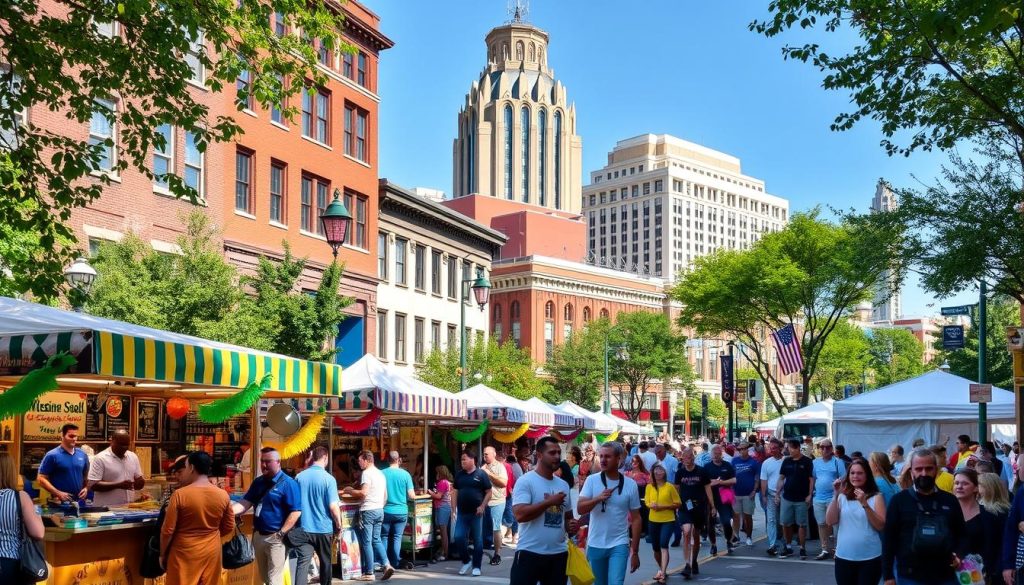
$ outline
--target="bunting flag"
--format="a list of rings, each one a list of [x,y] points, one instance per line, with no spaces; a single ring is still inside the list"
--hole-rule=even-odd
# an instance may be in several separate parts
[[[273,378],[272,374],[267,374],[258,382],[254,380],[247,385],[243,390],[225,398],[206,404],[199,405],[198,416],[201,421],[212,424],[220,423],[249,410],[269,388]]]
[[[45,366],[27,373],[12,387],[0,395],[0,420],[14,416],[19,416],[27,412],[38,397],[44,393],[58,389],[57,377],[65,372],[77,363],[76,358],[66,352],[62,352],[46,359]]]
[[[557,430],[551,429],[550,432],[551,436],[558,440],[560,442],[564,442],[566,443],[571,442],[578,438],[582,434],[583,429],[577,429],[575,432],[566,434],[561,433]]]
[[[451,436],[461,443],[469,443],[474,441],[484,434],[489,426],[489,420],[483,420],[477,427],[470,431],[462,431],[458,429],[451,429]]]
[[[346,432],[353,433],[364,431],[376,422],[380,417],[382,412],[379,408],[375,408],[356,420],[348,420],[344,419],[339,416],[334,416],[333,421],[334,425]]]
[[[492,433],[492,437],[497,441],[503,443],[513,443],[529,431],[530,423],[523,423],[515,430],[508,432],[500,432],[496,431]]]
[[[602,435],[595,432],[595,437],[598,443],[602,444],[610,441],[614,441],[618,438],[620,431],[618,429],[612,433],[607,435]]]
[[[311,416],[305,425],[283,442],[279,443],[271,441],[264,441],[264,447],[272,447],[278,451],[282,460],[295,456],[307,450],[314,442],[322,427],[326,416],[322,413],[318,413]]]
[[[550,428],[545,426],[534,430],[527,431],[525,434],[526,437],[530,439],[537,439],[545,435],[549,432]]]

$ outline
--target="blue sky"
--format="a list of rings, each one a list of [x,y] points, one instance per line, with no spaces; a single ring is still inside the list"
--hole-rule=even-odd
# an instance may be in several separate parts
[[[765,180],[768,192],[789,199],[793,211],[806,210],[818,205],[867,210],[879,176],[900,187],[932,181],[947,158],[943,153],[918,152],[909,157],[888,157],[879,143],[882,137],[878,124],[870,120],[847,132],[833,132],[828,128],[835,115],[848,109],[849,95],[821,88],[822,75],[812,65],[782,60],[780,47],[810,37],[791,34],[782,39],[767,39],[746,29],[750,21],[767,15],[766,3],[751,0],[610,2],[605,0],[532,0],[528,20],[550,34],[549,64],[577,107],[577,131],[583,140],[583,175],[602,166],[616,141],[649,132],[670,134],[740,157],[744,173]],[[471,84],[486,64],[485,34],[508,19],[506,0],[364,0],[369,8],[381,16],[383,31],[396,45],[382,55],[379,78],[381,99],[380,175],[400,184],[436,188],[451,194],[452,148],[458,111]],[[903,289],[905,315],[937,314],[939,304],[910,278]],[[856,42],[855,38],[820,33],[814,38],[832,50]],[[940,303],[972,302],[969,293]]]

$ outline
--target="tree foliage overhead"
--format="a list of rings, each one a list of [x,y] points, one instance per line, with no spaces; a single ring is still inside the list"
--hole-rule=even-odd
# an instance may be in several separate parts
[[[500,345],[493,339],[484,340],[468,338],[467,343],[467,388],[482,383],[495,390],[520,399],[540,397],[547,391],[548,385],[536,375],[535,365],[526,349],[516,347],[511,339]],[[460,351],[457,343],[451,343],[445,350],[435,349],[425,357],[423,364],[417,367],[417,377],[424,382],[451,392],[460,392]]]
[[[603,401],[604,357],[605,340],[611,326],[608,319],[602,319],[590,323],[580,331],[576,331],[562,344],[554,347],[551,357],[543,367],[554,378],[549,393],[543,397],[549,402],[555,404],[568,400],[586,409],[595,410],[600,409]]]
[[[893,223],[878,221],[873,215],[845,217],[840,224],[822,220],[815,211],[793,215],[790,223],[780,231],[766,234],[748,250],[723,250],[699,258],[690,271],[683,273],[671,295],[684,306],[680,316],[680,325],[693,328],[700,337],[729,336],[741,343],[746,356],[766,386],[766,393],[778,411],[790,408],[781,392],[782,382],[773,370],[771,356],[775,351],[769,333],[793,323],[799,336],[804,366],[799,375],[804,388],[810,388],[825,343],[832,332],[857,304],[872,297],[878,283],[889,282],[883,275],[892,275],[891,281],[900,282],[906,271],[902,227]],[[798,406],[806,406],[810,392],[804,392]]]
[[[344,317],[342,310],[353,300],[339,296],[341,267],[334,263],[324,273],[315,295],[297,290],[297,282],[305,264],[304,260],[293,258],[285,243],[286,256],[280,264],[261,258],[257,274],[252,277],[240,277],[235,268],[225,260],[217,244],[216,234],[203,214],[194,212],[188,216],[186,234],[179,238],[180,255],[157,252],[135,235],[128,234],[119,242],[103,243],[92,263],[99,275],[89,296],[88,311],[94,315],[305,359],[327,361],[335,351],[324,346],[337,335],[337,327]]]
[[[870,365],[874,372],[876,385],[880,387],[888,385],[914,377],[924,373],[928,366],[923,363],[924,346],[909,330],[898,328],[878,328],[870,330],[869,341]]]
[[[323,0],[209,0],[154,2],[147,0],[37,2],[16,0],[0,4],[0,141],[0,150],[9,150],[11,165],[0,166],[0,185],[22,184],[22,198],[0,197],[0,224],[35,235],[43,249],[34,278],[22,284],[24,289],[43,299],[56,297],[62,284],[58,277],[75,254],[74,235],[67,223],[72,211],[97,199],[111,179],[106,173],[91,179],[112,139],[91,143],[84,133],[29,125],[19,127],[22,112],[29,108],[66,112],[66,128],[88,125],[101,100],[118,99],[116,111],[101,110],[117,129],[117,159],[112,167],[115,174],[131,169],[152,178],[150,150],[167,146],[159,127],[166,123],[196,135],[200,151],[210,143],[231,141],[241,130],[231,117],[215,113],[191,86],[194,64],[204,70],[200,84],[211,92],[234,91],[240,72],[250,71],[250,82],[239,91],[238,110],[249,96],[263,106],[300,101],[285,99],[304,90],[303,83],[280,84],[281,77],[321,84],[326,75],[316,69],[316,52],[310,40],[318,39],[331,50],[353,50],[338,40],[342,17]],[[199,194],[176,175],[161,176],[174,196],[197,201]],[[278,38],[270,22],[275,11],[288,20],[290,33]],[[100,34],[116,23],[118,35]],[[282,108],[286,116],[295,116],[296,106]]]
[[[846,321],[841,321],[836,327],[826,341],[819,357],[818,368],[812,380],[810,388],[817,396],[819,401],[829,398],[843,399],[846,385],[857,386],[862,383],[869,366],[870,356],[868,338],[862,330]]]
[[[651,393],[650,384],[655,380],[672,385],[677,378],[683,384],[692,384],[693,375],[685,354],[685,337],[675,331],[669,319],[662,314],[643,311],[619,313],[615,325],[609,330],[609,343],[611,347],[624,347],[626,351],[612,354],[609,358],[610,379],[619,385],[620,408],[635,423],[645,408],[647,397]]]
[[[973,138],[994,133],[1002,136],[1016,153],[1019,160],[1024,161],[1024,65],[1024,14],[1019,0],[905,0],[772,0],[769,4],[770,18],[749,24],[752,30],[772,38],[794,28],[829,31],[852,30],[860,39],[853,48],[839,55],[826,52],[817,41],[783,48],[783,57],[812,63],[824,73],[824,88],[850,92],[854,109],[837,116],[831,128],[846,131],[865,118],[879,121],[886,139],[882,143],[890,153],[908,154],[918,148],[951,148],[960,138]],[[911,132],[909,142],[900,146],[892,141],[903,132]]]

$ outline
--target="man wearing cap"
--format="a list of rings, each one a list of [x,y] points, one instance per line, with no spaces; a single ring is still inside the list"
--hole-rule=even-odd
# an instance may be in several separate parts
[[[743,442],[738,445],[737,456],[731,461],[736,475],[736,481],[734,488],[736,502],[733,523],[733,532],[738,537],[741,529],[747,535],[745,545],[752,546],[752,540],[754,505],[755,494],[758,492],[760,480],[760,465],[757,460],[750,456],[750,446],[748,442]]]

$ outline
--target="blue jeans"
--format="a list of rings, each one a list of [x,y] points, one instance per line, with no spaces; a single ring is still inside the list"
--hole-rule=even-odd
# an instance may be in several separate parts
[[[594,585],[623,585],[629,557],[629,544],[623,544],[614,547],[605,549],[588,546],[586,555],[595,577]]]
[[[383,566],[388,564],[387,554],[381,539],[382,524],[384,516],[383,509],[360,511],[361,526],[357,535],[360,547],[360,555],[362,575],[373,575],[374,561]]]
[[[472,568],[480,568],[482,564],[483,550],[483,517],[478,515],[472,512],[458,512],[453,540],[458,550],[461,562],[465,564],[471,561],[468,550],[469,536],[473,539],[474,550],[472,557]]]
[[[766,522],[767,522],[766,531],[767,543],[770,548],[776,547],[778,540],[779,505],[775,503],[773,492],[769,491],[765,502]]]
[[[503,525],[509,527],[512,535],[517,535],[519,526],[517,521],[515,520],[512,508],[512,498],[508,497],[505,505],[503,517]]]
[[[485,549],[494,549],[493,537],[493,533],[491,529],[493,525],[493,519],[491,515],[491,506],[485,506],[484,512],[482,517],[483,545]]]
[[[405,528],[408,521],[408,514],[400,514],[384,513],[381,534],[382,540],[385,544],[388,562],[393,567],[398,567],[399,563],[402,539]]]

